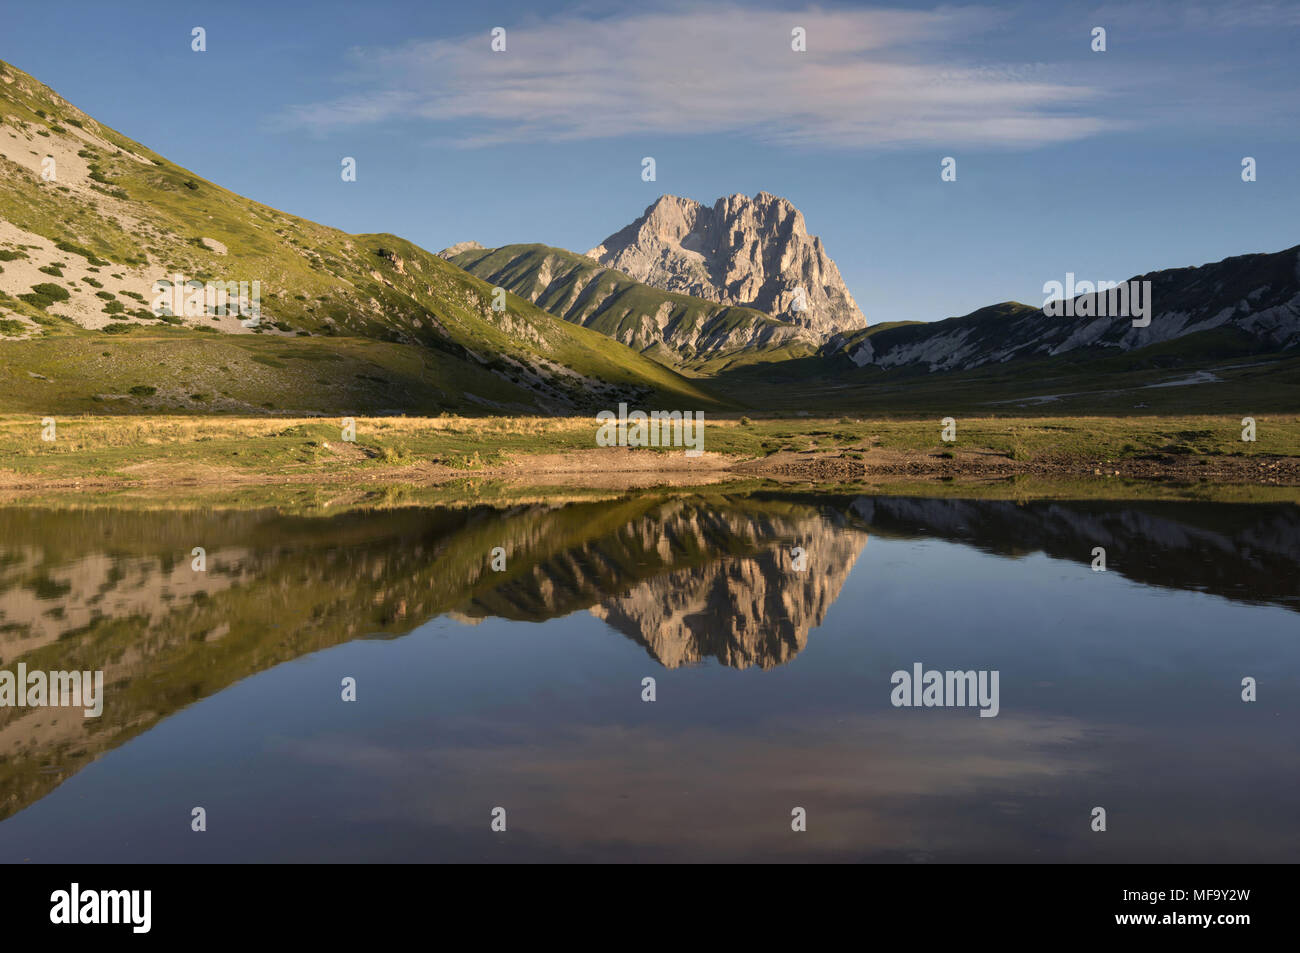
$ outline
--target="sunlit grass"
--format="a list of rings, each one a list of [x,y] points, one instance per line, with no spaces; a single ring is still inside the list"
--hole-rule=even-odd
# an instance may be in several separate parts
[[[105,417],[87,415],[55,418],[56,440],[44,441],[42,419],[34,415],[0,416],[0,470],[36,478],[74,478],[80,475],[117,475],[126,480],[141,467],[216,467],[257,474],[332,472],[420,467],[435,464],[462,470],[490,469],[511,461],[525,465],[530,455],[596,450],[596,417],[499,416],[355,417],[355,441],[344,439],[345,418],[300,417],[284,418],[174,415]],[[1262,417],[1257,419],[1257,441],[1242,441],[1240,418],[1191,416],[1136,418],[958,418],[956,442],[942,441],[940,420],[705,417],[704,450],[740,459],[759,458],[779,451],[824,452],[860,460],[877,451],[945,456],[971,451],[1021,462],[1116,462],[1147,457],[1300,456],[1300,417]],[[682,453],[680,448],[663,447],[640,452]]]

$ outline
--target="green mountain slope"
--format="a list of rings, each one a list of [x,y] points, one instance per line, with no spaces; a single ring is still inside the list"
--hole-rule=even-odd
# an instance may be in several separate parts
[[[810,331],[749,308],[724,305],[651,287],[584,256],[542,244],[516,244],[493,249],[471,249],[450,255],[448,260],[473,275],[528,299],[563,320],[590,328],[676,368],[695,374],[711,373],[750,363],[776,361],[812,355],[821,343]]]
[[[413,244],[390,235],[351,235],[281,212],[210,183],[101,124],[23,72],[0,61],[0,409],[48,413],[85,411],[324,412],[584,412],[626,401],[686,408],[718,406],[718,400],[676,372],[596,332],[559,320],[520,296],[507,296],[504,311],[493,310],[492,287]],[[260,282],[261,323],[246,328],[246,315],[199,312],[156,315],[155,282],[173,277],[211,282]]]

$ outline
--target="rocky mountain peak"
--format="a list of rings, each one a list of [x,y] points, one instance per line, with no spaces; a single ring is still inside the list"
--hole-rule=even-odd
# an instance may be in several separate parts
[[[647,208],[641,217],[586,253],[592,258],[650,286],[726,304],[750,307],[826,337],[866,327],[865,319],[819,239],[809,234],[802,213],[788,200],[761,190],[753,198],[739,193],[719,198],[710,208],[683,196],[663,195]]]
[[[468,251],[479,250],[483,250],[484,246],[480,243],[476,241],[463,241],[454,244],[443,249],[437,253],[439,257],[444,259],[449,260],[458,254]]]

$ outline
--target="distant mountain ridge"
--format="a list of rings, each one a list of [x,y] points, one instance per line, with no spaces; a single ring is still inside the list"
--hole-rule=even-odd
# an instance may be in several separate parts
[[[1278,252],[1234,256],[1215,263],[1151,272],[1129,280],[1151,282],[1151,312],[1149,326],[1135,327],[1132,316],[1048,316],[1043,309],[1011,301],[987,306],[967,315],[929,323],[909,322],[870,328],[837,338],[824,351],[843,354],[860,367],[872,366],[884,369],[922,367],[931,372],[961,371],[1023,359],[1041,359],[1070,354],[1078,357],[1089,351],[1108,354],[1129,352],[1186,338],[1185,350],[1196,351],[1198,340],[1209,357],[1217,350],[1229,353],[1286,351],[1300,346],[1300,245]],[[1074,297],[1076,315],[1079,301],[1092,298],[1091,313],[1095,314],[1097,294]]]

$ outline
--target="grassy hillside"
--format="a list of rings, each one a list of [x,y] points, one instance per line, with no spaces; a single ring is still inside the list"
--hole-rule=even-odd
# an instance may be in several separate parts
[[[1020,361],[1038,364],[1060,355],[1075,363],[1088,361],[1104,363],[1115,354],[1131,355],[1139,361],[1168,359],[1212,361],[1249,355],[1295,356],[1300,348],[1300,245],[1277,252],[1240,255],[1204,265],[1151,272],[1131,280],[1148,287],[1142,298],[1146,322],[1137,321],[1124,310],[1129,284],[1123,297],[1086,293],[1072,297],[1068,314],[1009,301],[984,307],[968,314],[939,321],[878,326],[842,340],[842,353],[856,365],[881,370],[910,369],[937,372],[965,371],[1006,365],[1013,374],[1021,374]]]
[[[963,371],[931,372],[921,365],[884,370],[874,366],[859,367],[843,352],[831,359],[802,359],[735,369],[710,380],[710,386],[739,400],[763,387],[766,410],[943,415],[957,414],[1142,416],[1157,413],[1194,413],[1223,414],[1294,413],[1300,406],[1300,357],[1288,353],[1260,353],[1256,342],[1234,329],[1215,329],[1125,353],[1078,352],[1034,360],[1025,359]]]
[[[809,332],[750,308],[724,305],[650,287],[584,256],[538,243],[462,251],[449,258],[454,264],[496,286],[504,287],[567,321],[590,328],[690,374],[708,374],[758,361],[776,361],[813,355],[819,344]]]
[[[106,413],[290,413],[301,414],[341,412],[364,414],[452,412],[474,414],[493,408],[535,409],[535,395],[487,369],[434,350],[356,337],[313,339],[280,336],[224,335],[163,326],[135,328],[124,334],[104,335],[90,331],[59,333],[0,343],[0,407],[37,416]]]
[[[0,62],[0,409],[49,412],[92,410],[283,410],[332,413],[386,408],[572,411],[611,406],[621,399],[687,408],[719,405],[696,384],[601,334],[558,320],[522,297],[507,296],[505,311],[492,310],[492,287],[413,244],[390,235],[351,235],[284,213],[220,188],[95,121],[25,73]],[[261,282],[261,322],[253,328],[208,306],[193,313],[155,315],[154,282],[176,274],[198,281]],[[147,402],[135,399],[131,387],[155,387]]]

